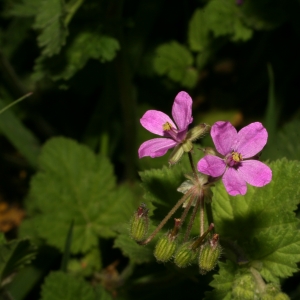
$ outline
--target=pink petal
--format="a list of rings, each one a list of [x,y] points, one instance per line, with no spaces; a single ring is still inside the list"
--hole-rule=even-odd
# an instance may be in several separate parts
[[[188,93],[187,93],[183,91],[179,92],[175,98],[172,109],[172,115],[179,129],[182,130],[187,129],[188,125],[191,124],[193,120],[192,115],[192,100]]]
[[[228,168],[222,178],[223,183],[229,195],[234,196],[239,195],[237,194],[245,195],[247,190],[247,186],[246,182],[240,175],[235,168]]]
[[[143,116],[140,120],[141,125],[146,129],[152,133],[162,136],[164,135],[163,125],[167,122],[169,122],[174,128],[178,128],[176,126],[169,116],[160,111],[152,110],[148,110]]]
[[[235,128],[231,123],[222,121],[218,121],[212,126],[211,131],[211,136],[212,138],[216,148],[219,153],[225,156],[233,150],[232,147],[236,140],[237,136],[237,132]]]
[[[218,177],[222,175],[225,171],[226,167],[224,160],[216,156],[211,155],[207,155],[201,159],[200,160],[197,165],[197,168],[199,172],[209,175],[213,177]]]
[[[243,179],[250,184],[257,187],[261,187],[267,184],[271,181],[272,177],[272,172],[270,168],[268,166],[261,162],[257,160],[247,160],[242,162],[242,165],[238,168],[238,172]]]
[[[139,154],[139,158],[141,158],[145,156],[149,156],[153,158],[157,157],[162,156],[171,148],[173,148],[177,144],[174,140],[166,138],[156,138],[147,141],[142,144],[139,148],[138,152]]]
[[[239,131],[238,134],[237,140],[234,146],[234,150],[242,154],[243,158],[248,158],[252,157],[262,150],[263,148],[266,144],[268,138],[268,134],[267,131],[260,122],[256,122],[250,124]]]

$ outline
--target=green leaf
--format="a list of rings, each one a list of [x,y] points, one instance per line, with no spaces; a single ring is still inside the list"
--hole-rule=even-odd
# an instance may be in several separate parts
[[[38,14],[41,3],[41,1],[39,0],[24,0],[20,3],[16,3],[9,9],[8,14],[12,16],[27,17],[32,17]]]
[[[64,18],[66,13],[64,0],[40,0],[39,3],[39,10],[37,14],[35,19],[34,28],[40,31],[38,38],[38,43],[41,48],[43,48],[42,55],[45,56],[51,56],[60,52],[61,47],[65,45],[66,39],[68,32],[67,28],[64,22]]]
[[[142,246],[137,244],[129,235],[128,229],[127,231],[122,234],[121,234],[116,238],[114,243],[114,247],[119,248],[120,248],[124,256],[129,257],[131,261],[137,264],[145,263],[153,261],[154,259],[153,253],[154,249],[154,243],[152,243],[146,246]]]
[[[202,51],[206,49],[209,43],[209,38],[207,25],[206,18],[206,14],[204,10],[200,9],[196,9],[190,21],[189,25],[188,38],[190,49],[193,51]]]
[[[266,148],[263,152],[263,157],[269,159],[273,160],[278,159],[282,157],[285,157],[291,160],[300,160],[300,151],[299,136],[300,120],[293,120],[292,122],[286,123],[280,131],[276,135],[276,139],[272,140],[268,143]]]
[[[239,14],[238,9],[234,1],[212,0],[207,5],[204,9],[205,14],[206,26],[210,32],[211,30],[215,37],[225,36],[228,35],[232,41],[244,41],[249,40],[252,36],[252,30],[244,25],[241,21]]]
[[[115,58],[117,51],[121,48],[117,40],[111,37],[103,35],[98,33],[90,32],[82,32],[77,35],[70,46],[67,47],[66,54],[67,60],[65,68],[58,74],[51,77],[55,80],[62,79],[67,80],[74,76],[78,71],[84,67],[89,59],[94,59],[98,60],[102,63],[106,62],[111,61]]]
[[[41,296],[41,300],[58,300],[56,299],[72,300],[76,299],[81,300],[96,300],[96,296],[94,291],[92,287],[82,279],[75,278],[68,274],[67,274],[60,271],[56,272],[52,272],[46,279],[42,287]]]
[[[212,204],[213,210],[215,227],[221,238],[235,241],[243,250],[250,261],[260,261],[263,265],[261,273],[267,281],[278,281],[278,278],[291,276],[293,272],[298,271],[296,263],[300,261],[300,233],[298,229],[299,223],[293,211],[297,209],[300,197],[300,188],[296,174],[300,173],[300,162],[290,161],[283,159],[270,164],[273,174],[273,178],[270,184],[262,188],[256,188],[248,185],[248,190],[246,195],[233,197],[229,196],[222,184],[218,184],[214,190],[214,195]]]
[[[214,275],[214,280],[209,285],[215,288],[215,290],[208,292],[205,293],[205,300],[218,300],[225,299],[229,300],[232,299],[231,296],[231,290],[237,268],[237,265],[232,262],[228,260],[227,259],[226,263],[220,262],[218,263],[220,270],[219,269],[219,274]]]
[[[8,276],[15,272],[26,264],[30,263],[36,255],[36,250],[28,239],[21,240],[13,240],[7,243],[0,245],[0,283]]]
[[[18,151],[24,156],[33,167],[36,167],[37,163],[37,157],[40,152],[40,147],[39,142],[36,138],[21,122],[15,115],[12,110],[7,110],[0,115],[0,129],[1,131]],[[0,100],[0,109],[6,108],[4,102]]]
[[[73,258],[69,260],[67,271],[77,276],[85,277],[92,276],[93,273],[98,272],[100,271],[102,266],[101,259],[101,253],[99,247],[95,247],[90,251],[80,258]]]
[[[184,46],[173,40],[172,42],[160,45],[156,50],[156,55],[154,58],[154,68],[158,75],[167,75],[172,81],[179,82],[182,86],[189,87],[193,87],[196,83],[197,76],[195,72],[190,70],[192,66],[194,60],[192,55],[188,49]],[[193,82],[189,83],[190,78]]]
[[[116,230],[126,222],[129,222],[131,215],[139,205],[130,188],[124,185],[116,187],[112,166],[105,156],[96,155],[87,147],[79,144],[72,140],[64,138],[53,138],[47,142],[43,148],[39,161],[41,171],[34,176],[31,182],[31,189],[27,205],[32,216],[21,225],[21,234],[34,234],[44,239],[50,244],[63,251],[67,234],[71,221],[74,220],[73,236],[71,248],[71,253],[85,253],[98,244],[98,237],[108,238],[116,236]]]

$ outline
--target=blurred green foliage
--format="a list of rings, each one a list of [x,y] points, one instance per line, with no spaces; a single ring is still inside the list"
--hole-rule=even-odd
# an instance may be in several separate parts
[[[230,299],[234,283],[243,273],[243,266],[224,260],[235,256],[230,251],[224,255],[212,282],[212,274],[200,275],[197,268],[177,269],[170,263],[158,265],[153,256],[154,243],[139,247],[128,235],[129,219],[142,201],[150,208],[151,231],[182,195],[176,190],[190,171],[186,157],[171,169],[167,167],[168,155],[157,159],[145,158],[138,160],[137,151],[140,144],[154,136],[140,126],[139,119],[147,109],[157,109],[169,114],[174,96],[185,88],[193,97],[193,115],[195,123],[229,120],[238,128],[255,120],[262,121],[269,131],[269,142],[262,154],[263,160],[270,160],[275,180],[263,189],[250,188],[246,197],[228,197],[221,184],[215,186],[213,204],[218,232],[246,252],[250,268],[256,260],[263,265],[258,268],[266,281],[275,281],[292,275],[299,260],[299,241],[298,220],[293,213],[299,203],[298,179],[300,154],[299,141],[299,86],[300,4],[298,0],[192,0],[186,1],[154,0],[134,1],[118,0],[2,0],[0,5],[0,109],[31,91],[32,96],[0,115],[0,153],[1,171],[0,200],[23,206],[27,216],[18,229],[7,233],[8,242],[1,240],[1,295],[15,299],[142,299],[202,299],[206,290],[216,288],[206,294],[206,299]],[[300,298],[299,276],[296,272],[291,279],[281,279],[282,288],[293,299]],[[213,145],[207,136],[195,146],[194,153],[197,160],[202,155],[198,148]],[[70,245],[70,257],[64,270],[58,271],[62,258],[67,257],[66,240]],[[19,272],[20,267],[31,262],[34,256],[33,243],[38,245],[37,259]],[[195,221],[192,232],[195,237],[198,233],[199,221]],[[74,221],[71,240],[68,230]]]

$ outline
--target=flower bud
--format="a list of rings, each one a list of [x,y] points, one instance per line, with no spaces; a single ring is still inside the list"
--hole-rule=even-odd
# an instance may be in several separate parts
[[[147,234],[148,230],[149,221],[148,218],[148,210],[145,205],[146,204],[142,203],[134,214],[131,220],[130,227],[130,235],[134,240],[138,242],[143,240]]]
[[[158,261],[165,262],[171,259],[176,249],[177,245],[177,243],[176,238],[181,224],[181,220],[179,219],[175,219],[175,224],[173,230],[162,236],[157,243],[154,251],[154,255]]]
[[[175,255],[174,260],[175,263],[178,267],[183,268],[184,268],[196,261],[198,251],[197,249],[195,250],[192,249],[193,241],[189,241],[191,242],[187,242],[181,245]]]
[[[176,164],[181,158],[184,152],[184,150],[182,146],[182,144],[180,144],[176,146],[172,152],[170,156],[168,161],[170,166]]]
[[[199,261],[199,265],[201,272],[205,273],[212,270],[216,265],[219,258],[221,254],[222,249],[218,242],[219,238],[219,234],[214,234],[212,239],[207,243],[202,246],[200,250]]]
[[[215,149],[214,149],[210,147],[206,147],[202,149],[201,149],[204,153],[204,155],[212,155],[216,156],[218,155]]]
[[[284,293],[281,292],[279,293],[272,299],[277,300],[289,300],[290,299],[288,295]]]
[[[236,278],[233,284],[232,293],[232,299],[239,300],[248,300],[259,299],[256,292],[256,286],[254,278],[252,274],[248,273],[240,276]]]
[[[186,139],[190,141],[194,141],[202,137],[207,133],[210,131],[211,126],[208,125],[208,124],[202,123],[204,124],[200,124],[194,127],[190,130],[187,133]]]

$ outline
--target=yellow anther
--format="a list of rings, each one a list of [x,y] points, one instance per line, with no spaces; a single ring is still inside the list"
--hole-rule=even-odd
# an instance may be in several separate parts
[[[172,129],[172,125],[168,122],[167,121],[164,125],[163,123],[163,129],[164,131],[168,131]]]
[[[243,160],[242,155],[240,153],[236,152],[232,152],[232,158],[235,162],[239,162]]]

